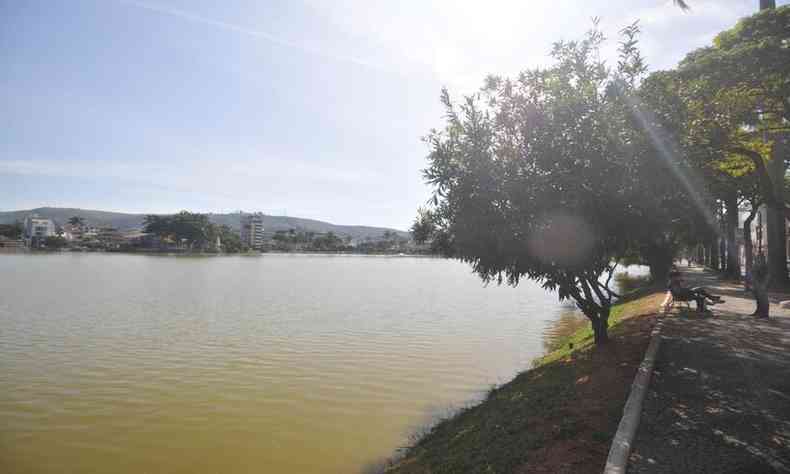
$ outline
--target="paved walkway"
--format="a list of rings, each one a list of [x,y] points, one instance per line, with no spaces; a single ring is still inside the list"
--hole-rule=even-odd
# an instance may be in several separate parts
[[[689,284],[706,286],[711,293],[722,296],[727,302],[711,307],[713,314],[697,315],[694,310],[675,309],[664,318],[663,339],[628,468],[630,473],[761,473],[790,472],[790,310],[782,308],[778,303],[790,299],[789,295],[771,294],[771,320],[757,320],[749,316],[756,306],[752,297],[737,285],[720,281],[712,273],[693,267],[683,277]]]

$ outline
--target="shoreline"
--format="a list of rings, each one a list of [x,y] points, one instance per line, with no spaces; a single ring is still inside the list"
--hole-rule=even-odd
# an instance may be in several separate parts
[[[598,473],[602,471],[634,377],[648,344],[664,291],[656,287],[646,287],[629,292],[612,310],[609,345],[596,348],[592,343],[592,332],[588,325],[565,338],[555,350],[534,361],[531,368],[520,373],[512,380],[491,390],[483,400],[421,430],[425,434],[401,452],[366,468],[365,473],[410,474],[437,472],[537,472]]]
[[[439,255],[423,253],[367,252],[339,251],[311,251],[307,250],[291,251],[260,251],[238,252],[233,253],[223,252],[166,251],[148,250],[144,251],[122,250],[56,250],[34,249],[20,249],[13,251],[0,251],[0,255],[6,254],[11,255],[29,254],[34,255],[75,254],[117,254],[179,257],[183,256],[194,257],[261,257],[267,255],[309,255],[342,256],[373,256],[396,257],[439,258],[445,258]]]

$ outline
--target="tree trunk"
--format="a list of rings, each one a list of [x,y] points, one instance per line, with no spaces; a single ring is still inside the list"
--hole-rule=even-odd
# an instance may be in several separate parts
[[[770,278],[768,278],[768,270],[764,262],[758,262],[754,272],[754,276],[753,280],[752,289],[756,302],[756,310],[752,315],[759,318],[768,318],[770,310],[768,295],[768,289]]]
[[[761,318],[769,318],[769,302],[766,285],[762,284],[754,284],[753,287],[753,293],[754,293],[757,306],[755,312],[752,314],[756,317]]]
[[[719,220],[719,237],[717,238],[718,246],[719,265],[717,269],[723,274],[726,274],[727,257],[726,256],[726,223],[724,202],[722,201],[719,206],[718,216]]]
[[[716,244],[718,239],[714,239],[709,245],[708,250],[709,248],[709,256],[710,262],[709,266],[711,269],[718,270],[719,266],[718,249]]]
[[[668,278],[671,267],[671,263],[663,262],[658,263],[649,265],[651,281],[655,282],[665,282]]]
[[[666,282],[669,272],[671,268],[674,255],[672,247],[663,243],[652,243],[646,253],[646,262],[649,267],[651,279],[655,282]]]
[[[768,167],[773,189],[773,198],[768,207],[768,250],[769,280],[772,286],[785,287],[789,284],[787,267],[786,231],[784,188],[785,172],[784,162],[785,138],[780,133],[774,137],[774,144],[772,148],[772,158]]]
[[[609,340],[608,335],[608,320],[610,309],[609,307],[605,307],[594,319],[590,317],[594,336],[594,341],[596,345],[606,344]]]
[[[725,203],[727,215],[726,220],[726,235],[727,257],[727,264],[726,275],[731,278],[740,278],[740,267],[738,247],[736,238],[736,234],[738,223],[738,209],[737,194],[734,192],[727,196]]]
[[[761,194],[767,209],[766,222],[767,226],[766,233],[768,252],[768,271],[771,283],[778,287],[788,286],[785,216],[784,188],[785,170],[783,154],[785,150],[785,137],[780,134],[776,134],[772,150],[772,158],[766,166],[762,155],[755,151],[743,148],[736,148],[731,151],[750,158],[755,165]]]
[[[786,244],[785,219],[783,209],[773,206],[769,206],[767,210],[767,244],[768,248],[767,261],[769,267],[770,279],[773,284],[780,287],[786,285],[787,281],[787,258],[785,244]]]
[[[726,246],[726,242],[725,238],[719,238],[719,270],[722,274],[726,274],[727,270],[727,265]]]
[[[748,217],[744,221],[743,235],[744,243],[745,273],[745,284],[748,290],[752,284],[751,279],[754,260],[753,247],[753,243],[751,237],[751,224],[757,213],[757,206],[753,206],[752,210]]]
[[[775,9],[776,7],[776,1],[774,0],[760,0],[759,5],[760,10],[771,9]]]

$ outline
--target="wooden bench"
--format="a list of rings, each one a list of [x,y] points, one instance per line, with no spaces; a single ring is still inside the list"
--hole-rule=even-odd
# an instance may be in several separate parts
[[[690,301],[696,301],[696,299],[688,296],[689,295],[680,295],[675,292],[670,288],[667,292],[667,296],[666,297],[663,306],[666,313],[673,307],[675,303],[685,303],[688,309],[690,309]]]

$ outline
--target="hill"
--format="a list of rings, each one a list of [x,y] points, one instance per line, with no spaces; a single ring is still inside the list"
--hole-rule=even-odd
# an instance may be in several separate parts
[[[42,217],[51,219],[61,225],[65,223],[73,216],[81,216],[89,225],[98,226],[110,226],[125,230],[141,228],[145,214],[135,214],[73,208],[42,207],[37,209],[0,212],[0,224],[12,223],[34,213]],[[338,225],[322,221],[285,216],[277,216],[263,215],[265,233],[294,229],[298,232],[312,232],[319,233],[332,232],[338,235],[349,236],[354,239],[359,240],[380,238],[385,231],[390,231],[404,237],[408,237],[408,233],[394,229],[380,227],[362,226]],[[218,224],[225,224],[237,230],[240,225],[239,213],[208,213],[211,222]]]

